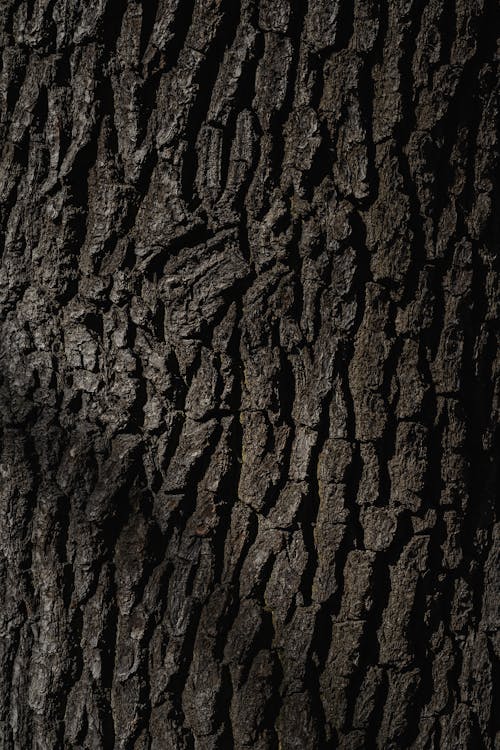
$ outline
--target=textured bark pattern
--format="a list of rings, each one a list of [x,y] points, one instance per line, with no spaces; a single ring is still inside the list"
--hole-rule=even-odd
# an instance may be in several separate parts
[[[499,8],[496,0],[156,0],[4,0],[1,4],[1,420],[1,749],[117,748],[131,750],[367,748],[494,749],[498,717],[498,585],[499,529],[494,514],[500,394],[498,339]]]

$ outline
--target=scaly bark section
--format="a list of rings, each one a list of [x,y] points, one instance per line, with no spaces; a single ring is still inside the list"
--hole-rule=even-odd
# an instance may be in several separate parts
[[[498,324],[499,10],[494,0],[353,0],[259,0],[157,0],[153,2],[4,0],[0,17],[1,48],[0,267],[1,351],[1,748],[159,750],[369,748],[489,748],[498,744],[498,526],[496,520],[499,390]]]

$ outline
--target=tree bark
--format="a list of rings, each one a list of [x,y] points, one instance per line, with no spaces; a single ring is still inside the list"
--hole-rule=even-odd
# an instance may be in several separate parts
[[[496,0],[240,0],[2,0],[1,7],[0,309],[1,313],[1,749],[262,750],[441,748],[447,750],[498,748],[498,590],[499,526],[495,524],[500,390],[498,342],[499,7]]]

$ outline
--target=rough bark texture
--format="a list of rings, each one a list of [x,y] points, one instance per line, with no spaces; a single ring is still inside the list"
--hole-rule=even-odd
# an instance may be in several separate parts
[[[494,524],[500,393],[498,338],[499,7],[496,0],[156,0],[4,0],[1,4],[1,421],[1,748],[161,750],[367,748],[498,749],[498,588],[499,526]]]

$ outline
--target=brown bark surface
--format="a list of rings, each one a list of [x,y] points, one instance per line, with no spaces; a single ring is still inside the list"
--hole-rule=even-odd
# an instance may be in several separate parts
[[[143,0],[1,0],[0,5],[0,321],[1,325],[0,590],[0,733],[2,750],[169,750],[498,749],[499,527],[495,522],[500,395],[499,314],[499,7],[496,0]]]

